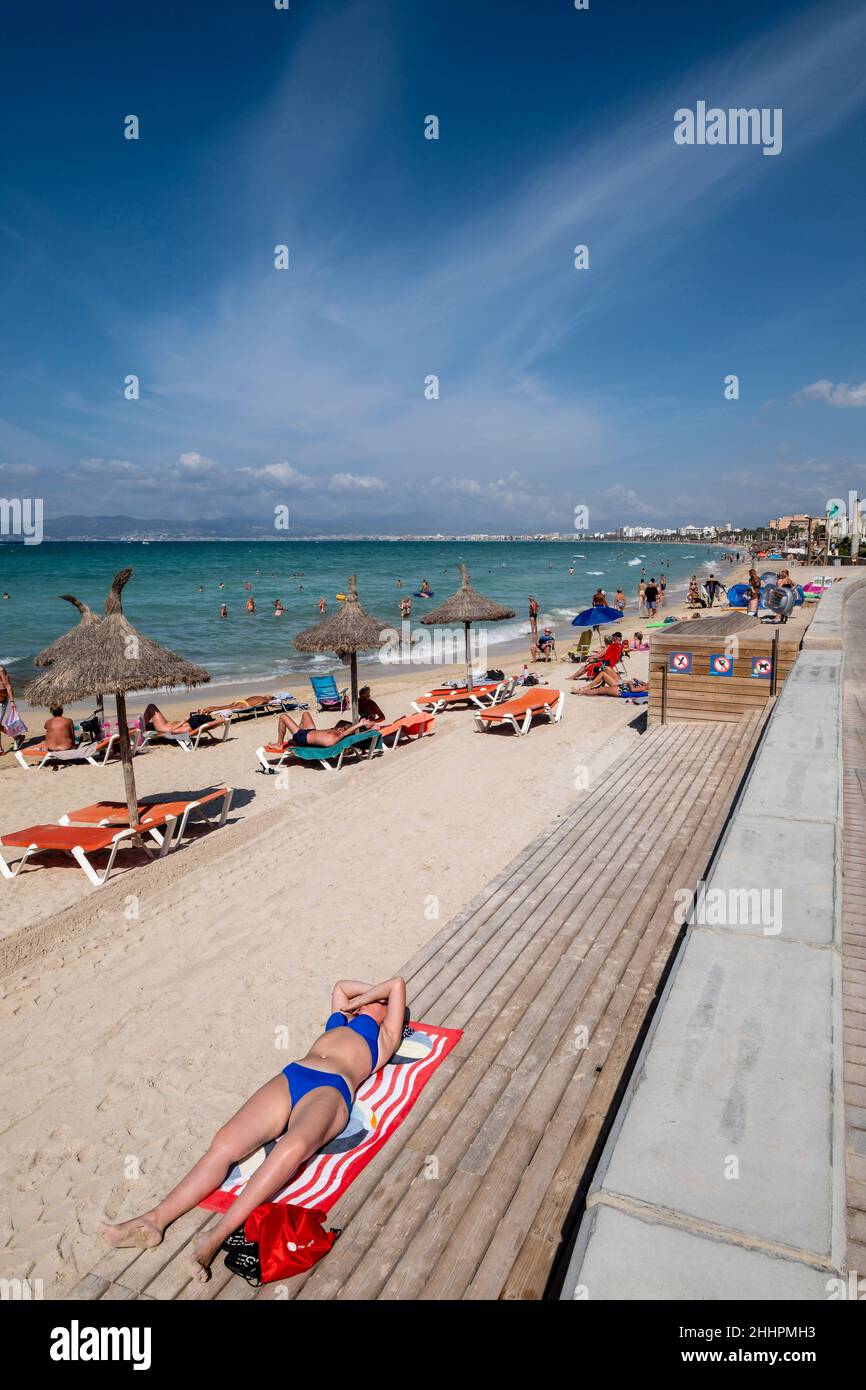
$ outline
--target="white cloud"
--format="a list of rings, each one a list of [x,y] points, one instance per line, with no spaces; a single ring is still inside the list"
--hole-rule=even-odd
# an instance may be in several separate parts
[[[382,491],[385,485],[382,479],[372,475],[355,475],[348,473],[337,473],[329,481],[329,490],[333,492],[361,492]]]
[[[0,464],[0,474],[10,477],[21,478],[27,478],[35,476],[39,471],[35,466],[27,464],[18,464],[5,462]]]
[[[631,517],[661,518],[662,514],[659,508],[641,498],[633,489],[620,484],[616,484],[598,494],[599,499],[607,503],[626,519],[626,514]]]
[[[216,467],[215,461],[197,452],[184,452],[179,455],[178,462],[187,472],[198,474],[212,472]]]
[[[843,382],[835,384],[829,380],[823,379],[803,388],[794,399],[807,399],[823,401],[831,406],[839,408],[866,408],[866,381],[854,386]]]
[[[108,459],[97,457],[81,460],[78,466],[78,471],[92,476],[115,475],[121,474],[129,476],[138,474],[139,470],[136,465],[126,460]]]

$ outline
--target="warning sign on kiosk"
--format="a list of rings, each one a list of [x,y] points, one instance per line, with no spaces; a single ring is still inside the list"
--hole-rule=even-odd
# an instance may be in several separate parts
[[[684,652],[671,652],[669,655],[669,671],[678,674],[691,674],[692,668],[692,654]]]
[[[732,676],[734,667],[734,661],[731,656],[724,654],[711,654],[709,661],[709,674],[713,676],[728,677]]]
[[[752,657],[751,672],[752,677],[765,678],[770,678],[772,671],[772,657]]]

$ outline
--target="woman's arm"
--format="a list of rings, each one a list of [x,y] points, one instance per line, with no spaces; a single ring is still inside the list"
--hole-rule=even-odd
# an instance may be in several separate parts
[[[331,1012],[346,1011],[350,1006],[350,999],[368,990],[372,987],[365,982],[350,980],[339,980],[333,987],[331,999]]]
[[[399,1045],[402,1038],[406,1004],[406,987],[403,977],[394,977],[393,979],[383,983],[387,993],[379,999],[386,1004],[386,1016],[380,1028],[380,1035],[384,1034],[387,1054],[392,1055]],[[377,986],[381,990],[384,986]]]
[[[372,1003],[388,1004],[393,987],[399,981],[405,989],[405,985],[400,976],[376,984],[361,987],[361,991],[357,993],[349,992],[349,1006],[355,1010]]]

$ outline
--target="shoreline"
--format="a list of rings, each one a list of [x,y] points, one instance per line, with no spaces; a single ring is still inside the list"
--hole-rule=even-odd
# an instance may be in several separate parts
[[[300,702],[314,704],[310,674],[333,675],[339,688],[350,685],[349,665],[341,665],[335,657],[315,672],[304,670],[250,679],[227,676],[190,690],[142,690],[129,697],[130,707],[155,702],[168,717],[177,719],[204,704],[215,704],[225,691],[226,703],[255,694],[287,690],[296,695]],[[423,693],[433,682],[457,678],[466,668],[461,654],[455,660],[382,662],[376,658],[358,661],[358,685],[370,684],[374,700],[377,688],[393,689],[398,683],[411,683],[417,674],[417,693]],[[488,669],[503,669],[507,675],[518,673],[525,662],[545,684],[544,673],[553,663],[532,663],[530,657],[529,618],[525,617],[526,635],[488,644],[485,664]],[[577,642],[581,632],[563,619],[545,621],[539,616],[539,628],[552,625],[561,662],[570,646]],[[689,611],[684,603],[689,581],[670,583],[660,615],[681,617]],[[647,618],[638,613],[636,599],[630,598],[622,619],[623,634],[628,637],[636,630],[645,629]],[[44,711],[27,703],[23,696],[16,694],[17,705],[30,729],[41,726]],[[747,577],[749,561],[717,566],[727,586]],[[71,703],[65,709],[75,720],[91,715],[96,701]],[[435,630],[414,622],[410,631],[432,634]],[[114,699],[106,697],[106,713],[111,714]],[[0,771],[10,759],[0,757]],[[9,670],[14,684],[14,663]],[[614,623],[605,630],[615,631]]]

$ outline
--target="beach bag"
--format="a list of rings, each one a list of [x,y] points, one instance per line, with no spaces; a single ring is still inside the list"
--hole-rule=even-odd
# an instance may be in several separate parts
[[[88,718],[81,720],[80,725],[81,730],[89,742],[96,743],[100,741],[103,737],[102,723],[96,713]]]
[[[14,701],[10,701],[7,706],[3,722],[3,727],[9,736],[15,739],[22,738],[27,732],[27,726],[21,718],[18,712],[17,707]]]
[[[325,1231],[324,1224],[325,1214],[320,1210],[304,1208],[289,1204],[265,1203],[256,1208],[246,1220],[243,1233],[246,1242],[255,1242],[258,1246],[260,1277],[263,1284],[290,1277],[312,1268],[332,1247],[339,1234],[336,1230]]]
[[[485,679],[489,681],[501,681],[505,679],[503,670],[491,669],[486,672]]]

